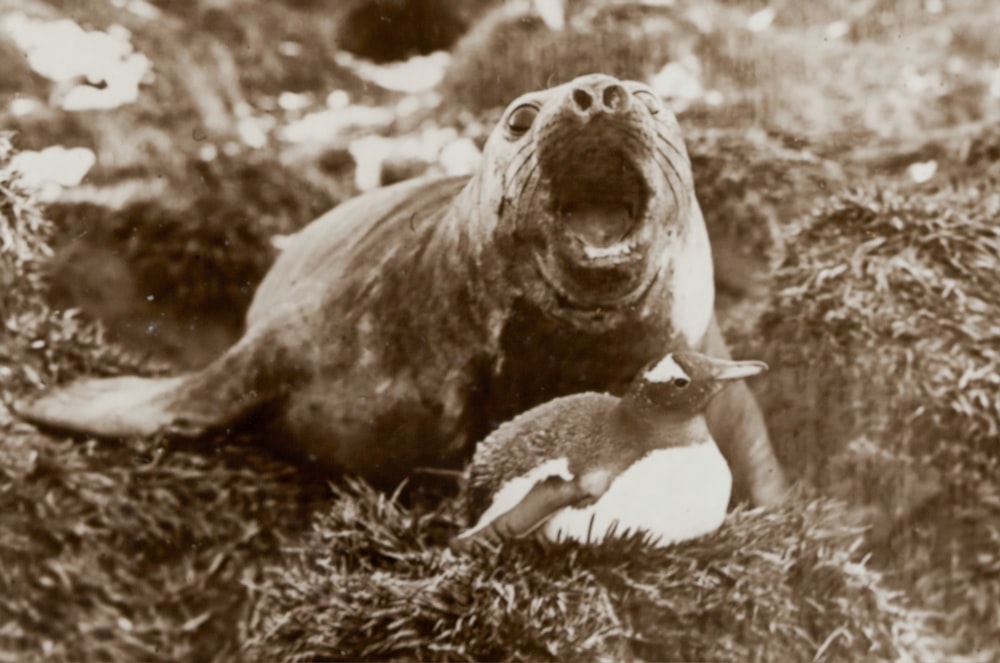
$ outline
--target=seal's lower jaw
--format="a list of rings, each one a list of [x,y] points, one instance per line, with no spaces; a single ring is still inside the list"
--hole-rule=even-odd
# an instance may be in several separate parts
[[[538,257],[540,271],[562,300],[575,307],[610,307],[629,303],[648,284],[652,270],[650,258],[656,238],[656,225],[651,212],[653,195],[640,166],[622,156],[612,153],[593,163],[594,157],[581,163],[569,163],[550,183],[552,193],[546,215],[546,247]]]
[[[559,255],[566,268],[572,270],[623,270],[644,261],[652,242],[651,234],[652,224],[649,220],[629,213],[627,222],[621,224],[622,229],[604,236],[595,236],[571,231],[566,232],[553,242],[555,250]]]
[[[598,308],[609,309],[630,305],[642,296],[649,288],[656,275],[656,261],[651,259],[655,243],[655,226],[641,218],[624,236],[610,242],[590,243],[573,236],[560,236],[549,242],[546,250],[536,255],[538,268],[543,278],[556,294],[557,300],[567,307],[578,309]]]

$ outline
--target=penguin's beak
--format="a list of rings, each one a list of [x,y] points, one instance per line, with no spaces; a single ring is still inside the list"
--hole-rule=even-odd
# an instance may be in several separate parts
[[[752,360],[740,361],[722,360],[713,358],[711,362],[710,371],[712,378],[718,381],[730,381],[743,379],[761,374],[768,370],[768,365],[761,361]]]

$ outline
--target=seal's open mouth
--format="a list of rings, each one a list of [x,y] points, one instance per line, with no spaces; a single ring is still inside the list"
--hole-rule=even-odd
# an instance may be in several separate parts
[[[656,236],[656,224],[650,221],[653,191],[636,159],[601,142],[586,144],[580,148],[566,150],[566,160],[557,167],[550,166],[548,175],[549,199],[546,249],[537,256],[542,275],[566,300],[576,306],[609,306],[627,303],[647,289],[655,275],[650,258],[651,248]]]
[[[616,266],[639,259],[642,222],[646,212],[650,194],[642,174],[637,167],[621,154],[577,154],[552,181],[552,213],[556,221],[557,231],[563,235],[561,244],[571,261],[582,267],[599,268]]]

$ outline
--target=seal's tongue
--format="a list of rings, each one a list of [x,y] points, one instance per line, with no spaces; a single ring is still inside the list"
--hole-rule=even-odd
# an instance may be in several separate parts
[[[551,187],[554,211],[564,236],[583,250],[588,258],[606,258],[625,253],[628,247],[626,240],[636,228],[641,217],[647,196],[645,182],[639,170],[627,155],[614,148],[578,139],[562,163],[546,163],[547,176]]]
[[[628,205],[620,201],[600,201],[571,203],[560,209],[560,218],[567,232],[572,236],[582,241],[587,246],[597,248],[607,248],[624,240],[632,228],[633,222],[633,215]]]

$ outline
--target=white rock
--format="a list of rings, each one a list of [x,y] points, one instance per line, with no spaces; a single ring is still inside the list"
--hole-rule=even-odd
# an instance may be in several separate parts
[[[300,43],[293,41],[283,41],[279,43],[278,48],[279,53],[287,57],[299,57],[303,51],[303,47]]]
[[[218,156],[218,148],[212,143],[203,144],[199,149],[199,158],[203,161],[214,161]]]
[[[159,8],[145,0],[111,0],[111,3],[118,8],[124,8],[135,15],[148,20],[155,20],[161,18],[162,14]]]
[[[337,110],[345,108],[350,104],[350,96],[346,91],[338,89],[330,92],[326,98],[326,106],[331,109]]]
[[[421,162],[437,165],[438,171],[453,175],[471,174],[478,165],[480,154],[473,141],[466,137],[460,137],[454,128],[430,126],[419,132],[398,137],[366,136],[352,141],[348,148],[356,164],[356,186],[363,192],[379,186],[385,162],[390,158],[395,162]]]
[[[541,17],[543,21],[551,30],[558,31],[562,30],[565,26],[566,20],[566,4],[565,0],[533,0],[534,11]]]
[[[413,115],[421,110],[424,106],[416,95],[406,95],[399,100],[395,107],[395,112],[398,117],[407,117]]]
[[[96,155],[92,150],[82,147],[68,148],[61,146],[51,146],[39,151],[23,151],[15,154],[11,161],[11,168],[19,172],[23,183],[27,186],[34,188],[43,199],[50,199],[58,195],[62,187],[78,186],[96,162]]]
[[[279,107],[287,111],[298,111],[306,109],[314,103],[314,99],[312,95],[308,93],[296,93],[288,91],[284,91],[279,94],[277,101]]]
[[[413,57],[405,61],[383,65],[377,65],[363,59],[357,58],[342,50],[335,55],[335,61],[340,65],[350,69],[361,78],[389,90],[408,93],[416,93],[433,89],[443,78],[445,70],[451,59],[450,53],[440,51],[425,55]]]
[[[761,32],[767,30],[772,24],[776,15],[775,10],[771,7],[767,7],[756,12],[749,17],[747,21],[747,29],[753,32]]]
[[[990,80],[989,91],[990,95],[995,98],[1000,98],[1000,67],[992,73]]]
[[[28,63],[37,73],[55,82],[70,83],[83,79],[92,84],[72,87],[62,98],[61,105],[68,110],[83,110],[112,108],[135,101],[138,96],[140,84],[151,74],[151,63],[144,55],[134,52],[131,42],[131,33],[122,26],[112,26],[106,31],[85,31],[76,23],[68,19],[45,21],[30,18],[22,13],[13,13],[3,19],[2,28],[25,55]]]
[[[672,105],[681,110],[691,103],[704,97],[705,93],[696,62],[673,61],[664,66],[653,78],[651,82],[653,88],[659,96],[671,102]]]
[[[260,149],[267,145],[268,138],[266,127],[266,121],[252,117],[246,117],[238,120],[237,127],[237,132],[244,144],[255,149]]]
[[[380,136],[367,136],[351,142],[347,149],[356,163],[355,176],[355,185],[361,191],[368,191],[376,188],[380,185],[383,163],[392,150],[393,141]]]
[[[725,100],[723,93],[717,90],[710,90],[705,93],[704,100],[706,104],[716,107],[721,106]]]
[[[282,140],[293,143],[333,141],[349,129],[373,129],[387,126],[395,119],[392,111],[384,108],[358,105],[335,110],[325,110],[311,113],[283,128],[279,133]]]
[[[841,39],[847,35],[850,30],[850,26],[848,22],[843,20],[839,20],[829,23],[826,28],[824,35],[827,40],[833,41]]]
[[[907,172],[910,178],[916,183],[923,183],[929,181],[936,173],[938,166],[936,160],[931,160],[924,162],[917,162],[913,163],[908,167]]]
[[[921,73],[914,65],[905,65],[900,72],[905,86],[909,91],[915,94],[928,94],[934,96],[938,96],[944,92],[946,88],[944,81],[938,72],[932,71]]]
[[[481,158],[481,154],[479,150],[471,139],[463,137],[452,141],[443,147],[439,156],[439,162],[447,175],[465,175],[473,173],[477,168]]]
[[[27,116],[41,111],[45,109],[45,104],[37,99],[29,97],[15,97],[8,105],[8,111],[15,116]]]

